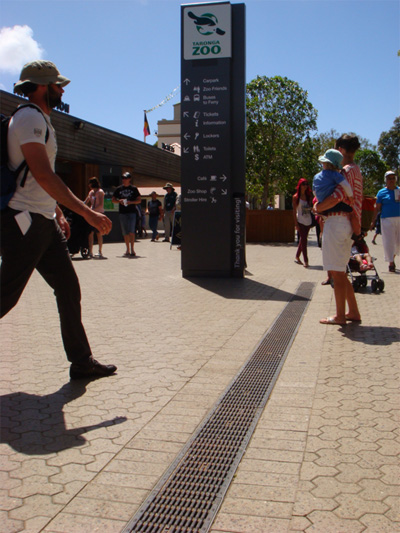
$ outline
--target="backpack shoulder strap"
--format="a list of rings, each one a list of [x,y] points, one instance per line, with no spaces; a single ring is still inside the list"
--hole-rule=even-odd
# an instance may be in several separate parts
[[[45,119],[46,126],[45,143],[47,144],[49,137],[49,130],[46,118],[45,118],[44,114],[41,109],[37,106],[31,103],[26,103],[28,104],[23,104],[17,107],[12,113],[10,117],[10,120],[14,115],[15,113],[24,108],[29,108],[27,107],[34,109],[41,114],[42,114],[44,121]]]

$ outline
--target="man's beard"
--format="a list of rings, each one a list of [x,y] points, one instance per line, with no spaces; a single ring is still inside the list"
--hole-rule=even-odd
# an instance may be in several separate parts
[[[48,86],[48,91],[47,95],[48,101],[48,107],[52,109],[60,105],[62,101],[62,94],[59,93],[54,90],[52,86]]]

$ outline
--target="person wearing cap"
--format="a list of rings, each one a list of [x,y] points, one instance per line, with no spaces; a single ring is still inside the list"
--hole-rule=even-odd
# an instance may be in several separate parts
[[[382,241],[384,249],[385,261],[389,263],[389,272],[396,272],[395,258],[400,252],[400,189],[396,184],[397,178],[394,171],[389,171],[385,173],[385,180],[386,186],[379,191],[376,197],[376,204],[370,229],[374,228],[378,214],[380,214],[381,222]]]
[[[167,191],[164,198],[164,219],[165,237],[163,242],[169,242],[172,228],[177,194],[174,189],[171,183],[168,183],[162,188]]]
[[[333,193],[337,185],[341,185],[349,199],[353,200],[353,192],[349,183],[339,171],[342,169],[342,165],[343,155],[338,150],[330,149],[325,152],[325,154],[319,157],[318,160],[323,166],[323,170],[314,176],[313,181],[313,190],[318,202],[321,202]],[[349,205],[341,205],[346,211],[350,212]]]
[[[152,232],[152,237],[151,241],[153,242],[159,239],[159,234],[157,229],[158,225],[158,221],[162,219],[162,206],[161,202],[157,198],[157,194],[155,190],[151,194],[151,198],[148,203],[147,210],[149,217],[149,226]]]
[[[313,183],[313,191],[319,203],[323,201],[333,193],[338,184],[341,186],[346,194],[348,200],[351,204],[353,201],[353,192],[349,183],[343,175],[339,172],[342,168],[343,155],[337,149],[328,149],[324,155],[319,157],[318,161],[322,164],[323,168],[321,172],[314,176]],[[321,214],[326,215],[334,212],[339,213],[352,213],[349,215],[354,234],[358,236],[361,232],[361,228],[359,224],[356,216],[352,216],[353,212],[351,205],[343,201],[338,203]]]
[[[17,303],[32,273],[36,269],[55,292],[60,320],[62,338],[67,357],[70,362],[70,379],[107,377],[116,371],[116,365],[103,365],[94,359],[81,319],[81,296],[79,282],[68,253],[67,240],[70,235],[70,228],[57,202],[80,215],[101,234],[109,234],[112,224],[104,214],[94,211],[77,198],[54,171],[57,148],[55,132],[50,119],[51,110],[61,103],[64,87],[71,81],[60,74],[56,66],[50,61],[38,60],[26,64],[22,69],[19,81],[14,85],[14,92],[28,98],[33,107],[23,107],[14,114],[10,122],[8,132],[8,146],[9,166],[13,171],[25,160],[29,169],[24,186],[21,186],[21,174],[17,179],[17,189],[7,208],[1,211],[1,243],[2,261],[0,273],[1,283],[1,316],[7,314]]]
[[[336,312],[334,316],[320,319],[320,323],[324,324],[344,326],[347,321],[361,323],[361,317],[358,307],[353,287],[348,278],[346,272],[352,245],[352,233],[360,234],[361,229],[361,219],[363,192],[363,178],[359,167],[354,161],[355,152],[361,147],[357,136],[345,134],[335,141],[335,147],[343,156],[342,164],[343,168],[341,172],[350,185],[353,192],[353,200],[352,204],[353,214],[353,223],[357,224],[360,231],[354,231],[347,212],[340,211],[332,211],[330,209],[341,202],[346,201],[346,194],[340,184],[335,189],[331,195],[321,202],[316,203],[315,208],[318,214],[329,211],[326,216],[322,240],[323,267],[333,281],[336,307]],[[346,314],[346,302],[348,307],[348,311]]]
[[[136,255],[134,248],[135,243],[136,223],[138,214],[137,205],[141,203],[141,197],[137,188],[131,184],[131,175],[129,172],[125,172],[122,177],[122,185],[116,188],[112,198],[112,202],[119,205],[119,215],[122,233],[126,247],[124,257],[135,257]]]

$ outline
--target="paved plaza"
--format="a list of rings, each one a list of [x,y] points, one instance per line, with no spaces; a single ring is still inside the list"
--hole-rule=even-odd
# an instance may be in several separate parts
[[[136,244],[137,258],[123,258],[124,244],[104,244],[105,260],[83,260],[77,256],[73,261],[81,282],[83,320],[96,359],[118,365],[117,375],[94,381],[69,381],[68,364],[62,347],[56,303],[51,290],[35,272],[18,305],[0,323],[2,437],[0,447],[0,532],[93,533],[120,533],[252,354],[258,344],[304,280],[316,285],[280,374],[210,530],[214,532],[246,533],[315,532],[321,533],[400,532],[399,398],[400,272],[389,274],[379,236],[375,247],[367,240],[386,290],[373,294],[370,284],[357,295],[363,322],[342,327],[319,325],[319,319],[334,313],[333,289],[322,285],[321,253],[313,233],[309,239],[310,269],[294,264],[295,244],[248,244],[246,279],[182,279],[178,249],[146,238]]]

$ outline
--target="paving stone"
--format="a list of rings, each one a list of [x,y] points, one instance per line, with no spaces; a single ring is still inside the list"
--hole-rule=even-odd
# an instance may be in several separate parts
[[[340,483],[337,479],[330,477],[319,477],[312,480],[315,486],[316,487],[312,490],[312,494],[317,497],[321,496],[322,497],[335,498],[342,493],[347,494],[356,494],[361,491],[361,487],[355,483]]]
[[[289,520],[278,519],[245,515],[243,516],[231,514],[219,513],[209,532],[224,532],[258,533],[261,531],[266,532],[283,533],[287,532],[290,524]]]
[[[64,532],[72,533],[95,532],[119,533],[125,525],[125,520],[109,520],[98,517],[79,515],[75,515],[67,513],[63,513],[58,515],[55,519],[50,522],[47,527],[43,529],[43,533],[66,533]]]
[[[248,515],[251,517],[257,516],[273,518],[279,518],[288,519],[292,517],[292,503],[274,502],[269,502],[260,500],[242,499],[227,497],[224,502],[224,512],[230,514]]]
[[[8,491],[4,489],[0,489],[0,511],[8,511],[12,509],[14,509],[21,506],[22,504],[22,499],[20,498],[15,498],[9,497],[9,491]]]
[[[311,526],[310,522],[307,518],[303,517],[295,517],[297,516],[293,517],[290,523],[289,530],[287,531],[305,531]]]
[[[44,516],[51,517],[62,509],[62,505],[54,505],[50,496],[36,494],[25,498],[24,499],[23,505],[10,511],[9,514],[10,518],[20,520],[26,520],[37,517]]]
[[[399,497],[390,496],[383,501],[389,506],[389,510],[385,514],[386,518],[392,523],[394,531],[400,530],[400,514]],[[364,515],[363,520],[367,520]]]
[[[311,521],[312,525],[307,529],[307,533],[312,532],[318,533],[323,532],[358,533],[364,531],[365,527],[357,520],[348,520],[337,517],[334,513],[326,511],[314,511],[306,517]]]
[[[335,514],[343,518],[352,519],[360,519],[365,513],[385,514],[388,509],[384,503],[380,502],[374,502],[370,500],[366,501],[362,499],[359,495],[349,494],[342,494],[335,496],[335,501],[337,501],[339,505],[335,510]]]
[[[8,515],[7,511],[0,510],[0,521],[4,530],[4,533],[15,533],[22,532],[24,529],[24,522],[20,520],[14,520],[9,518]]]
[[[346,463],[337,465],[336,468],[340,473],[335,477],[339,482],[352,483],[358,483],[362,480],[368,478],[375,479],[379,479],[382,475],[379,469],[364,469],[355,464],[350,464]]]
[[[304,461],[301,468],[300,475],[300,479],[313,481],[316,478],[323,476],[330,476],[334,477],[338,472],[336,468],[324,466],[320,466],[313,462],[306,462]]]
[[[395,523],[394,521],[389,519],[385,516],[381,516],[380,514],[365,514],[359,521],[369,530],[378,533],[395,533],[400,531],[400,522]]]
[[[293,516],[306,516],[313,511],[317,510],[332,511],[338,507],[338,503],[334,499],[330,498],[316,497],[308,491],[298,491],[296,495],[296,500],[295,504],[293,508]]]

